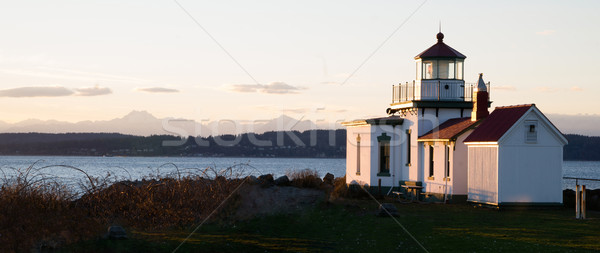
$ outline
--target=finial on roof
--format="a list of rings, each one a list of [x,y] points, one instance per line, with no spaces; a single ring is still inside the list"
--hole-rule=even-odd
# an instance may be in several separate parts
[[[436,37],[437,37],[438,41],[438,42],[442,42],[444,37],[443,33],[441,31],[441,19],[439,22],[439,31]]]

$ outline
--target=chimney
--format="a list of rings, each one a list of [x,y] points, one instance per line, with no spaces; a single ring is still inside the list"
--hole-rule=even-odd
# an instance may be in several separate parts
[[[488,110],[489,98],[487,87],[484,82],[482,76],[484,75],[480,72],[477,86],[473,91],[473,109],[471,115],[471,120],[476,121],[484,118],[488,116],[489,114]]]

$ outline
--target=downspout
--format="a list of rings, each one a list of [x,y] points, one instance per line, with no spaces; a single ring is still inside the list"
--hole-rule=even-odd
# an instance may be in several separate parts
[[[391,152],[391,150],[390,149],[390,153],[391,163],[392,161],[394,162],[390,164],[395,166],[389,166],[393,168],[390,168],[392,173],[392,183],[391,187],[386,195],[388,195],[393,191],[395,179],[395,170],[396,160],[400,159],[398,158],[394,158],[396,152]],[[393,131],[395,134],[396,130],[396,125],[394,125],[393,127]],[[400,137],[402,135],[398,135],[400,139]],[[399,147],[399,144],[396,146]],[[391,147],[389,148],[391,149]]]
[[[444,176],[445,185],[444,192],[444,204],[448,203],[447,202],[447,196],[448,188],[447,190],[448,179],[450,172],[450,165],[448,161],[450,160],[450,142],[448,142],[444,148],[445,154],[445,158],[444,165],[445,163]],[[446,172],[448,172],[448,175],[446,175]],[[446,167],[447,165],[447,169]]]

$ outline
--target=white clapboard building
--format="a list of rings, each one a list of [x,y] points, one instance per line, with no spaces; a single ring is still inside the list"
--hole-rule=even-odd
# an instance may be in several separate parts
[[[347,129],[346,179],[348,184],[366,185],[384,192],[400,191],[416,195],[422,200],[459,202],[464,201],[495,205],[548,204],[562,204],[562,148],[567,142],[564,136],[533,104],[498,107],[489,115],[490,99],[490,84],[483,81],[481,73],[476,83],[465,83],[463,77],[465,56],[443,42],[444,34],[437,33],[437,43],[416,56],[416,80],[393,86],[392,101],[385,117],[357,120],[342,123]]]

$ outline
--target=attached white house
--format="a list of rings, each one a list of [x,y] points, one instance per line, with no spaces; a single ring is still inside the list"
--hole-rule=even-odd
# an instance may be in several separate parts
[[[499,107],[490,115],[487,111],[491,104],[489,100],[490,84],[483,81],[481,73],[476,83],[464,83],[463,74],[465,56],[443,42],[444,34],[437,33],[438,42],[415,57],[416,63],[416,80],[393,86],[391,105],[386,111],[389,116],[343,122],[347,129],[346,180],[348,184],[358,184],[382,188],[387,192],[410,185],[421,191],[423,197],[434,200],[459,201],[469,201],[495,205],[517,203],[562,203],[561,185],[562,175],[562,148],[566,143],[566,139],[535,106],[530,105],[526,114],[505,109],[510,107]],[[495,141],[482,138],[498,131],[493,127],[499,124],[497,120],[508,126],[505,132],[506,136],[518,135],[513,130],[534,122],[538,133],[536,143],[528,142],[519,143],[512,137],[499,136]],[[515,122],[505,122],[497,118],[504,110],[513,116]],[[524,177],[539,173],[544,174],[534,180]],[[552,155],[552,159],[537,159]],[[523,139],[528,137],[521,131]],[[483,137],[474,141],[477,136]]]
[[[524,203],[547,204],[562,204],[562,174],[563,146],[567,144],[567,140],[561,133],[539,110],[534,104],[498,107],[468,136],[464,142],[468,147],[468,201],[498,205],[516,205]]]

